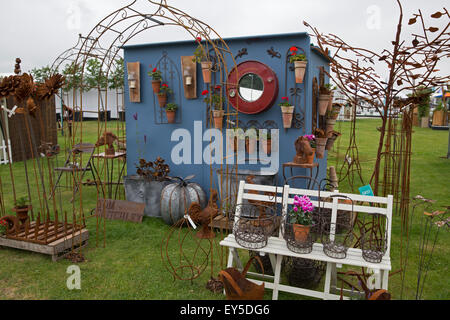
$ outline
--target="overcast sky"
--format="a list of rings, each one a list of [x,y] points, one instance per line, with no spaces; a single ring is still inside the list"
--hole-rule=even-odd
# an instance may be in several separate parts
[[[223,38],[240,36],[285,33],[307,31],[301,21],[305,20],[323,32],[336,34],[351,44],[380,51],[384,48],[390,48],[390,43],[393,39],[398,19],[398,8],[395,0],[225,0],[167,0],[168,4],[175,7],[208,24]],[[86,36],[100,20],[115,10],[134,2],[130,0],[17,0],[12,1],[0,0],[0,73],[9,73],[13,71],[15,58],[20,57],[23,61],[22,70],[27,71],[33,68],[52,64],[59,55],[77,43],[79,32]],[[134,39],[131,43],[142,43],[192,39],[186,32],[179,28],[155,28]],[[404,0],[405,26],[412,14],[420,8],[427,16],[441,9],[447,4],[449,0]],[[137,0],[135,5],[145,13],[153,13],[156,7],[145,0]],[[440,27],[436,20],[432,20],[434,26]]]

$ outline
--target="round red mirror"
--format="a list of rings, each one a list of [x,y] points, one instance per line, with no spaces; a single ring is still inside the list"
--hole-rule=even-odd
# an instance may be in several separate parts
[[[277,97],[279,89],[278,79],[274,71],[266,65],[257,61],[247,61],[240,64],[229,73],[227,84],[227,96],[230,102],[235,109],[245,114],[258,114],[272,107]]]

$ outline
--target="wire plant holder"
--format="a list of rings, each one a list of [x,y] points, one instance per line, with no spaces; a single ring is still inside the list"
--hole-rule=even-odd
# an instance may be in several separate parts
[[[277,226],[278,219],[277,218],[276,212],[273,207],[262,205],[242,204],[236,206],[236,215],[233,227],[233,233],[238,244],[247,249],[261,249],[267,246],[268,238],[272,236]]]
[[[288,282],[290,286],[301,287],[301,288],[312,289],[316,288],[320,283],[322,279],[325,272],[326,264],[325,262],[299,258],[288,257],[284,260],[283,267]]]
[[[347,255],[348,248],[352,245],[353,239],[353,223],[351,219],[349,223],[345,222],[343,223],[337,221],[337,215],[334,223],[332,214],[331,219],[325,216],[321,216],[321,229],[323,249],[324,253],[328,256],[332,258],[339,259],[345,259]],[[345,199],[351,202],[352,209],[351,210],[351,215],[353,215],[354,210],[353,201],[349,198],[345,196],[341,195],[332,195],[331,198],[340,198]]]
[[[314,232],[317,228],[317,224],[310,226],[310,232],[306,235],[304,239],[298,239],[295,234],[294,225],[286,221],[284,229],[284,239],[286,240],[287,248],[293,252],[300,254],[310,254],[313,250],[313,245],[318,238],[318,233]]]
[[[388,221],[387,217],[384,215],[374,213],[372,214],[368,214],[369,218],[369,222],[364,221],[363,227],[361,231],[361,241],[362,255],[364,260],[371,263],[381,263],[382,260],[387,250],[388,244],[388,233],[387,229]]]

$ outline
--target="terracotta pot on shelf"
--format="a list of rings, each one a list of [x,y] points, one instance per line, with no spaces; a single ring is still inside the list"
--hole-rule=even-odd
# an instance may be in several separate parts
[[[213,110],[214,127],[217,129],[221,129],[223,128],[223,124],[224,110]]]
[[[167,103],[167,94],[165,93],[163,94],[158,94],[158,98],[159,104],[161,108],[164,108]]]
[[[262,146],[263,150],[267,155],[271,154],[272,148],[271,139],[267,139],[269,140],[262,140]]]
[[[246,139],[246,152],[249,154],[254,154],[256,152],[257,140],[254,138],[250,138]]]
[[[307,61],[295,61],[294,63],[295,69],[296,84],[302,84],[304,79],[305,73],[306,73]]]
[[[325,150],[328,138],[316,138],[316,157],[319,159],[323,159],[325,155]]]
[[[202,71],[204,83],[208,84],[211,83],[211,76],[212,62],[208,61],[206,62],[201,62]]]
[[[172,124],[176,122],[176,111],[170,111],[166,110],[166,114],[168,122],[168,123]]]
[[[293,162],[297,164],[313,164],[314,162],[316,151],[316,149],[314,148],[312,148],[313,153],[311,154],[313,155],[308,155],[305,157],[295,156]]]
[[[329,103],[330,101],[330,94],[320,94],[319,99],[319,113],[321,116],[325,116],[327,112]]]
[[[152,87],[155,94],[158,94],[160,91],[162,80],[153,80],[152,83]]]
[[[293,230],[296,242],[307,242],[311,227],[298,224],[293,224]]]
[[[291,128],[292,125],[293,115],[295,107],[293,106],[285,106],[281,107],[283,119],[283,125],[285,129]]]

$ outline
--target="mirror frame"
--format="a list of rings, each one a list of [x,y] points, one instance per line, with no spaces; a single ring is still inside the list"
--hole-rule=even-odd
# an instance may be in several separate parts
[[[279,84],[277,75],[270,67],[258,61],[249,60],[241,63],[228,74],[227,88],[226,89],[227,97],[234,109],[242,113],[251,115],[260,113],[272,107],[277,98],[279,90]],[[262,95],[258,100],[251,102],[242,99],[240,95],[238,85],[243,77],[251,73],[256,74],[262,79],[264,86],[264,90]]]

